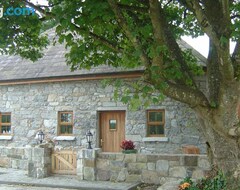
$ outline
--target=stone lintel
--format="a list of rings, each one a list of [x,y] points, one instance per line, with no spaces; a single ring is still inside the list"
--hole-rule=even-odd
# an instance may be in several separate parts
[[[97,111],[126,111],[127,109],[127,107],[125,106],[118,107],[118,106],[113,107],[109,107],[105,106],[107,107],[99,107],[98,106]]]

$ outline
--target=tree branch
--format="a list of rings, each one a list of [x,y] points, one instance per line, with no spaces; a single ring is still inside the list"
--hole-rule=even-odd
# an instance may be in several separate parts
[[[119,24],[122,28],[124,32],[127,37],[132,43],[135,48],[141,52],[140,58],[143,63],[145,64],[146,68],[149,68],[149,65],[151,65],[151,63],[149,59],[145,53],[141,44],[139,40],[133,34],[131,30],[128,26],[124,17],[118,6],[117,2],[114,0],[108,0],[109,4],[111,7],[116,17]]]
[[[117,44],[115,44],[107,39],[94,33],[89,31],[89,29],[86,29],[77,25],[73,23],[72,22],[72,26],[74,26],[77,32],[78,31],[82,31],[86,33],[96,40],[100,42],[109,48],[116,52],[117,52],[121,53],[123,50],[120,46],[119,48]]]
[[[168,3],[163,6],[166,7],[174,0],[170,0],[167,2]]]
[[[144,7],[135,6],[131,6],[118,3],[119,4],[117,4],[119,8],[131,11],[135,11],[141,13],[147,13],[148,11],[148,9]]]
[[[150,6],[149,8],[150,16],[153,28],[153,32],[155,40],[158,43],[155,45],[159,46],[163,46],[165,44],[164,39],[164,33],[162,29],[163,29],[162,24],[159,19],[160,19],[160,12],[159,1],[157,0],[150,0],[149,2]],[[161,70],[163,66],[163,55],[160,51],[159,55],[154,56],[153,60],[153,64],[155,65],[159,65]],[[154,48],[157,49],[157,48],[158,47]]]
[[[240,77],[240,39],[238,39],[237,43],[236,43],[234,51],[231,58],[233,64],[234,70],[234,76],[238,78]]]
[[[189,107],[195,107],[199,105],[204,107],[208,107],[210,106],[208,100],[204,94],[200,91],[197,91],[188,87],[184,85],[180,85],[174,84],[170,82],[167,82],[167,83],[169,87],[164,90],[164,94],[165,94],[174,99],[187,104],[191,106]]]
[[[240,18],[240,15],[238,14],[234,15],[233,15],[230,17],[231,19]]]
[[[203,106],[209,106],[208,101],[204,94],[200,91],[192,89],[192,88],[185,85],[179,85],[172,83],[168,81],[168,85],[166,89],[159,89],[159,87],[163,81],[167,81],[160,75],[157,79],[152,78],[148,75],[147,71],[144,76],[145,80],[152,84],[159,84],[155,86],[166,95],[174,99],[188,104],[193,107],[199,104]],[[159,20],[165,15],[160,13],[159,3],[158,0],[152,0],[150,3],[150,17],[152,21],[152,24],[154,28],[154,36],[158,45],[164,45],[166,41],[170,43],[166,44],[169,46],[173,56],[175,55],[176,51],[179,52],[178,57],[175,57],[178,61],[180,56],[181,63],[179,64],[186,66],[185,71],[182,67],[183,72],[189,71],[189,70],[182,56],[181,51],[173,36],[171,31],[169,35],[168,23],[164,20]],[[113,8],[118,21],[126,33],[127,37],[134,43],[134,48],[139,48],[139,42],[132,35],[121,13]],[[157,57],[153,62],[157,65],[163,64],[161,55]],[[171,40],[169,41],[165,40],[171,36]],[[133,41],[133,39],[136,40],[137,41]]]
[[[204,31],[213,41],[216,46],[219,45],[219,40],[216,33],[214,31],[210,23],[201,6],[200,5],[198,0],[179,0],[181,3],[191,11],[193,12],[196,17],[197,20],[200,25]]]
[[[37,7],[44,8],[50,8],[51,6],[51,8],[55,5],[36,5]]]
[[[27,3],[25,4],[33,8],[41,13],[46,16],[53,17],[54,16],[51,12],[47,12],[39,6],[36,5],[26,0],[23,0],[23,2]]]
[[[212,9],[213,5],[211,5],[215,2],[211,1],[205,0],[205,10],[203,10],[198,0],[178,0],[191,11],[192,11],[196,18],[199,24],[202,28],[204,32],[208,35],[217,49],[218,53],[218,57],[220,65],[219,66],[222,77],[223,80],[228,81],[232,81],[234,77],[234,71],[233,66],[230,60],[229,47],[229,30],[230,18],[227,14],[229,10],[229,5],[227,1],[228,0],[221,0],[221,5],[219,1],[216,1],[221,8],[220,13],[216,14],[220,16],[213,18],[211,13],[214,11]],[[212,24],[212,22],[216,21],[217,17],[219,21],[218,23]],[[225,23],[225,25],[223,24],[221,23]]]
[[[178,60],[179,64],[180,64],[182,73],[185,75],[185,80],[189,78],[192,80],[194,86],[197,88],[197,86],[194,80],[194,78],[190,71],[190,70],[183,57],[181,50],[174,37],[172,33],[171,29],[169,29],[169,24],[168,24],[164,13],[162,8],[161,8],[158,0],[150,0],[150,16],[154,30],[154,36],[159,45],[167,45],[170,51],[173,58],[173,59]]]
[[[219,104],[219,94],[221,78],[219,68],[218,56],[217,51],[215,46],[210,39],[209,46],[209,52],[207,62],[207,76],[208,84],[209,96],[209,100],[211,105],[216,106]]]
[[[193,108],[197,106],[206,107],[210,107],[208,100],[203,93],[190,88],[184,85],[175,84],[169,81],[167,81],[167,87],[165,88],[161,88],[161,85],[162,81],[153,81],[145,80],[145,82],[149,83],[165,95],[173,99],[187,104],[191,107]]]

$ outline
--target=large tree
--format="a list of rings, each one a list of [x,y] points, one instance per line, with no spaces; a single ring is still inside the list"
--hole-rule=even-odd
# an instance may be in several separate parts
[[[148,93],[159,93],[189,105],[196,113],[201,124],[201,129],[206,139],[210,158],[212,162],[225,171],[231,171],[239,164],[240,152],[240,132],[238,114],[240,102],[240,1],[236,0],[105,0],[50,0],[48,5],[37,5],[25,0],[0,1],[0,7],[20,7],[28,6],[37,10],[38,14],[27,16],[3,16],[0,20],[0,49],[2,53],[18,54],[25,58],[29,58],[33,61],[41,57],[42,48],[46,46],[48,42],[44,35],[40,35],[42,28],[53,21],[57,23],[56,32],[59,42],[64,43],[70,50],[66,55],[68,63],[73,70],[95,66],[102,64],[107,64],[117,67],[123,67],[132,68],[141,66],[145,69],[137,90],[146,98]],[[191,52],[182,50],[178,44],[181,36],[188,35],[195,37],[205,34],[210,38],[209,53],[205,67],[198,65]],[[200,89],[195,77],[200,75],[205,75],[207,83],[205,92]],[[234,52],[230,55],[229,40],[237,41]],[[161,98],[152,98],[155,103]],[[127,97],[123,101],[128,101]],[[135,94],[134,98],[139,97]]]

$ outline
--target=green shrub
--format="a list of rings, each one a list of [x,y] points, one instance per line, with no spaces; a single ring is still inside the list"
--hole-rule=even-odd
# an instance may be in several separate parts
[[[197,185],[204,190],[227,190],[226,187],[226,178],[224,174],[222,173],[224,172],[218,172],[218,173],[215,177],[211,178],[210,177],[202,179],[202,180],[199,181]]]
[[[179,185],[179,190],[230,190],[228,189],[227,188],[227,180],[223,172],[219,171],[214,177],[207,177],[196,182],[193,182],[191,178],[188,177],[184,179],[181,183],[182,184],[187,183],[191,184],[189,185],[191,186],[184,189],[182,189]]]

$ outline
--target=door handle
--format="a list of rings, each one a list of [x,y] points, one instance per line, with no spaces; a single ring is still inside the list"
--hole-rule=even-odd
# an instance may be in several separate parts
[[[102,138],[100,141],[101,147],[102,147],[104,142]]]

